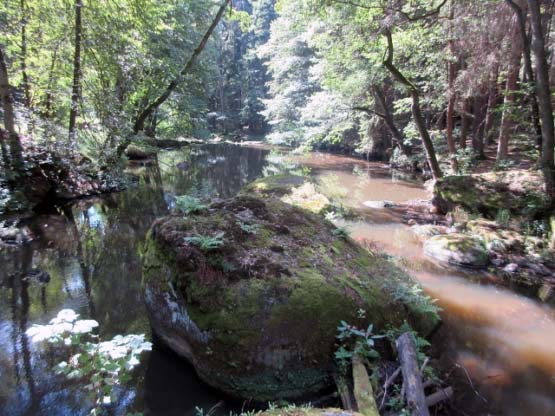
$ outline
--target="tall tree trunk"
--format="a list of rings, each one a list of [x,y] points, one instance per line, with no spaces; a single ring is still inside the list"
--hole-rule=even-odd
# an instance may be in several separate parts
[[[515,106],[517,99],[517,94],[519,74],[520,70],[521,58],[523,51],[523,43],[519,31],[518,23],[515,17],[512,24],[509,38],[511,43],[510,51],[507,64],[507,76],[504,99],[504,105],[499,134],[497,154],[496,158],[498,162],[507,159],[509,142],[510,137],[515,125],[514,118]]]
[[[31,95],[29,79],[27,71],[27,12],[26,7],[25,0],[20,0],[21,16],[21,57],[22,85],[24,93],[25,105],[29,110],[31,107]]]
[[[16,135],[15,126],[15,115],[13,106],[14,102],[9,81],[5,54],[3,45],[0,45],[0,92],[3,111],[4,125],[7,132],[11,135]]]
[[[495,118],[495,109],[498,104],[499,98],[499,90],[497,81],[499,72],[499,64],[496,64],[492,72],[492,76],[489,83],[488,94],[487,109],[484,129],[485,141],[488,145],[493,143],[493,129]]]
[[[420,97],[418,88],[401,73],[393,63],[393,42],[392,35],[389,29],[385,29],[383,32],[387,40],[387,55],[383,62],[384,65],[396,80],[400,82],[410,90],[412,101],[412,111],[413,119],[418,129],[425,152],[428,165],[432,174],[433,179],[436,180],[443,176],[441,169],[437,160],[434,147],[423,117],[420,104]]]
[[[15,130],[15,114],[13,106],[14,102],[9,81],[5,54],[3,45],[0,45],[0,93],[4,119],[4,125],[7,132],[10,145],[10,158],[8,155],[5,139],[0,133],[0,139],[2,142],[2,149],[4,160],[7,165],[6,167],[17,173],[21,172],[23,165],[22,148],[19,136]],[[10,186],[17,186],[17,183],[11,183]]]
[[[532,64],[530,44],[530,40],[526,28],[526,23],[527,5],[523,0],[518,4],[513,0],[506,0],[506,1],[516,14],[523,48],[523,53],[525,66],[525,70],[527,81],[532,91],[530,98],[530,102],[532,114],[532,121],[536,138],[536,143],[541,152],[542,144],[542,131],[540,121],[537,93],[537,88]]]
[[[454,173],[458,173],[458,164],[456,156],[456,149],[454,135],[454,114],[456,95],[454,85],[456,74],[456,68],[454,60],[455,56],[455,52],[452,25],[453,27],[454,13],[454,7],[453,0],[451,0],[449,14],[449,34],[448,45],[450,54],[448,58],[448,103],[446,115],[446,127],[448,150],[452,169]]]
[[[472,145],[474,150],[477,154],[479,159],[485,160],[484,145],[485,118],[487,110],[487,99],[485,93],[481,90],[474,99],[473,118],[473,124]]]
[[[231,0],[224,0],[224,1],[214,19],[198,45],[184,67],[181,71],[177,78],[171,81],[162,94],[144,108],[138,115],[134,124],[133,130],[135,134],[143,130],[146,119],[161,105],[165,102],[189,72],[195,63],[197,58],[201,53],[215,28],[218,24]],[[127,145],[120,150],[119,148],[117,153],[121,154]]]
[[[377,86],[373,88],[373,92],[374,98],[379,105],[381,109],[383,115],[383,119],[387,127],[393,138],[393,142],[399,147],[401,151],[404,155],[409,156],[411,152],[409,147],[405,145],[403,135],[396,126],[393,114],[387,102],[386,97],[384,92],[381,88]]]
[[[555,201],[555,165],[554,161],[555,143],[555,130],[548,71],[547,61],[542,23],[542,17],[538,0],[528,0],[528,5],[531,13],[532,31],[533,36],[532,47],[536,62],[536,73],[538,101],[541,120],[542,136],[542,146],[541,165],[544,176],[547,194],[553,204]]]
[[[459,145],[461,149],[466,149],[467,145],[467,141],[468,135],[470,129],[471,121],[471,116],[470,112],[471,106],[471,99],[466,97],[463,101],[463,105],[461,117],[461,129],[459,141]]]
[[[69,121],[69,145],[71,150],[74,150],[76,145],[76,121],[78,113],[79,101],[81,85],[81,53],[82,31],[82,0],[75,0],[75,33],[73,69],[73,82],[71,100],[71,105]]]
[[[53,53],[49,71],[47,86],[44,101],[44,106],[43,117],[49,119],[53,117],[53,88],[55,76],[54,72],[55,70],[58,51],[59,44],[55,45]]]

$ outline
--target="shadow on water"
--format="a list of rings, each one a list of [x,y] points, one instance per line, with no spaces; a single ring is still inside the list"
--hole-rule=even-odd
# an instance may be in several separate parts
[[[445,367],[457,373],[461,414],[538,415],[554,414],[555,334],[555,317],[552,309],[524,296],[509,291],[487,276],[472,274],[463,275],[431,264],[423,255],[421,247],[395,210],[367,208],[363,202],[382,200],[398,202],[427,197],[426,192],[418,182],[395,177],[383,166],[345,157],[316,153],[292,157],[269,149],[222,145],[205,145],[160,153],[157,160],[149,166],[130,166],[129,171],[138,178],[138,184],[121,193],[79,201],[67,206],[56,207],[29,220],[26,225],[37,238],[21,248],[0,248],[0,415],[79,415],[87,413],[82,385],[59,378],[50,369],[64,358],[59,352],[30,343],[24,333],[31,324],[47,323],[62,308],[72,308],[84,317],[98,319],[103,338],[120,333],[151,333],[141,295],[141,252],[145,234],[154,219],[168,212],[176,195],[193,194],[200,196],[226,198],[234,195],[246,184],[262,176],[286,171],[310,173],[314,178],[361,215],[361,220],[346,222],[356,240],[369,239],[389,253],[401,257],[432,297],[439,299],[446,323],[435,341],[446,352],[442,357]],[[207,411],[218,404],[217,413],[226,414],[241,407],[200,384],[191,367],[163,349],[155,348],[139,369],[130,387],[122,395],[113,414],[125,414],[138,409],[149,415],[194,415],[197,405]]]

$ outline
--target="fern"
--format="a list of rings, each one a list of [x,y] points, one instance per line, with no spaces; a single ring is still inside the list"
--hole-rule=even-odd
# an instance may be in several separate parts
[[[199,247],[203,251],[210,251],[215,250],[219,248],[224,245],[224,239],[223,241],[224,232],[220,232],[214,236],[208,236],[197,234],[193,236],[183,238],[189,244]]]
[[[206,209],[207,205],[203,204],[200,199],[192,196],[186,195],[181,196],[177,196],[175,199],[176,208],[186,215],[197,213],[202,211]]]

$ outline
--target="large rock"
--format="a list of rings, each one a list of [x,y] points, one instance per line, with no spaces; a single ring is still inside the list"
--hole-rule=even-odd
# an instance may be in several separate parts
[[[479,240],[467,235],[454,233],[452,234],[434,236],[425,241],[424,246],[424,253],[428,256],[445,263],[456,266],[471,268],[483,268],[488,264],[489,260],[488,253],[483,243]]]
[[[280,174],[261,178],[245,186],[241,192],[243,194],[251,194],[263,197],[282,197],[291,193],[294,188],[301,186],[307,181],[303,176],[288,174]]]
[[[507,210],[513,215],[531,217],[544,216],[550,208],[545,192],[541,173],[537,171],[514,170],[501,172],[491,172],[480,174],[457,176],[447,176],[435,182],[433,203],[441,212],[446,213],[459,206],[469,212],[483,215],[488,218],[495,218],[500,210]]]
[[[173,350],[190,361],[205,382],[232,396],[260,401],[297,398],[315,393],[332,384],[331,375],[337,327],[341,320],[364,327],[373,322],[376,333],[407,320],[425,335],[436,324],[437,314],[425,311],[428,301],[409,289],[415,283],[382,255],[369,253],[350,240],[334,234],[335,227],[319,216],[273,198],[266,200],[246,195],[232,199],[213,203],[207,210],[187,217],[173,215],[156,220],[147,237],[144,254],[143,280],[147,307],[154,332]]]
[[[286,174],[280,174],[261,178],[249,184],[242,189],[241,195],[250,195],[259,196],[265,198],[278,198],[282,201],[287,203],[315,213],[324,213],[332,209],[331,201],[328,197],[317,190],[315,185],[304,177],[296,175]]]

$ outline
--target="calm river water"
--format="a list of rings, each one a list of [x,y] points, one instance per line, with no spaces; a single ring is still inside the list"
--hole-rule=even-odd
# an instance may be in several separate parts
[[[62,359],[53,350],[32,344],[25,334],[26,329],[35,323],[45,323],[64,308],[72,308],[84,317],[99,321],[101,335],[106,338],[118,334],[150,332],[141,295],[141,248],[145,234],[153,219],[168,212],[176,195],[193,193],[205,197],[231,197],[248,183],[262,176],[287,171],[308,173],[360,214],[362,220],[347,223],[355,239],[370,239],[390,254],[404,258],[414,276],[420,280],[428,294],[438,300],[445,323],[433,341],[443,352],[441,360],[445,371],[453,373],[461,415],[555,415],[555,311],[529,297],[510,290],[489,276],[461,273],[435,266],[424,258],[419,244],[394,210],[366,208],[362,202],[380,200],[399,202],[428,197],[421,184],[397,178],[383,166],[345,157],[315,153],[304,156],[292,156],[262,147],[251,147],[219,144],[161,152],[156,165],[130,168],[139,178],[138,184],[121,193],[81,201],[43,213],[28,221],[28,226],[37,238],[21,248],[0,248],[0,415],[86,415],[84,386],[53,375],[51,368]],[[129,388],[121,392],[115,414],[141,411],[146,415],[195,415],[197,406],[207,411],[217,404],[220,415],[241,408],[201,384],[190,367],[168,352],[155,347],[138,370]],[[26,276],[35,268],[50,274],[49,282]]]

